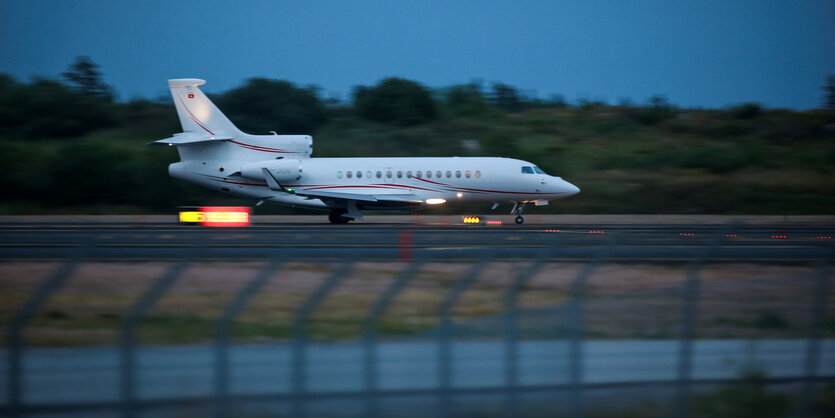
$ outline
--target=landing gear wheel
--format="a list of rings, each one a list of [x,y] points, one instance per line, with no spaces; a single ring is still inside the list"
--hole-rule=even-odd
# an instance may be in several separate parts
[[[352,219],[342,216],[347,213],[347,210],[341,209],[334,209],[330,211],[328,219],[329,219],[330,223],[335,224],[346,224]]]
[[[523,212],[524,207],[526,204],[526,202],[514,202],[514,205],[511,211],[512,216],[513,215],[517,215],[515,219],[515,223],[517,224],[521,224],[524,222],[524,218],[521,216]]]

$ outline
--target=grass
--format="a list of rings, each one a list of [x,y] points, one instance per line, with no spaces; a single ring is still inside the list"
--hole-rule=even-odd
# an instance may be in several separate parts
[[[801,338],[806,336],[814,266],[773,266],[717,265],[705,267],[696,332],[699,338]],[[38,346],[73,346],[117,343],[124,316],[154,281],[171,266],[166,263],[111,262],[107,263],[84,263],[66,285],[53,294],[34,318],[26,324],[25,343]],[[680,301],[678,292],[684,281],[684,266],[605,265],[589,279],[584,305],[584,338],[591,339],[678,338],[679,332]],[[217,320],[238,293],[262,267],[262,263],[230,262],[204,262],[193,265],[136,327],[140,342],[150,344],[204,343],[215,338]],[[292,323],[303,305],[337,266],[328,264],[292,263],[273,276],[231,324],[230,335],[240,341],[280,340],[293,337]],[[357,263],[355,270],[328,295],[303,324],[307,339],[330,341],[358,338],[364,333],[364,317],[405,266],[401,263]],[[428,263],[378,317],[379,333],[392,336],[416,335],[431,331],[440,324],[439,310],[453,283],[467,272],[469,265],[457,263]],[[520,334],[526,338],[558,338],[564,331],[569,288],[580,266],[561,264],[545,265],[519,294]],[[493,338],[503,335],[505,294],[518,264],[494,261],[463,294],[451,312],[456,331],[468,337]],[[38,282],[58,266],[51,262],[0,262],[0,323],[8,324],[17,310],[25,303]],[[834,335],[832,315],[826,319],[825,336]],[[791,286],[784,279],[792,276]],[[0,338],[5,345],[6,332]]]

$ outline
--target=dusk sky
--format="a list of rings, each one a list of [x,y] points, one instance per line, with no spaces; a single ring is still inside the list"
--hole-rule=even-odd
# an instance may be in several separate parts
[[[480,80],[487,86],[498,81],[538,94],[541,98],[560,93],[572,103],[580,99],[644,103],[651,95],[665,95],[671,103],[689,107],[719,107],[756,101],[770,107],[811,108],[820,106],[826,76],[835,72],[835,0],[678,1],[254,1],[73,1],[1,0],[0,5],[0,71],[26,82],[33,76],[57,77],[80,55],[90,56],[121,99],[166,96],[168,78],[193,77],[207,79],[206,92],[220,92],[239,86],[246,78],[265,77],[321,86],[323,95],[349,99],[354,85],[371,85],[388,76],[407,78],[434,88]]]

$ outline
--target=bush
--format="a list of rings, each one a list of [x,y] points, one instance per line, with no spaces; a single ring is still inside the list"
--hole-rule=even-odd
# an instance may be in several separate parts
[[[437,115],[436,107],[429,90],[415,82],[397,78],[387,78],[375,87],[369,87],[361,86],[356,88],[354,94],[354,105],[360,117],[369,120],[403,126],[410,126],[429,122],[435,119]]]
[[[326,108],[317,96],[314,88],[299,88],[290,82],[260,78],[251,78],[241,87],[229,91],[215,98],[219,108],[242,130],[261,134],[274,130],[283,134],[309,134],[326,122]]]
[[[635,108],[631,109],[630,116],[636,121],[645,125],[655,125],[672,118],[676,116],[676,110],[663,96],[653,96],[649,101],[648,106]]]
[[[488,108],[480,88],[477,84],[471,83],[471,84],[451,86],[445,93],[445,103],[452,116],[473,116],[482,114],[486,112]]]
[[[72,90],[58,81],[42,79],[29,84],[18,84],[6,75],[0,81],[0,125],[7,136],[35,139],[50,138],[63,138],[79,136],[96,129],[112,126],[115,121],[113,107],[108,101],[98,97],[86,95]]]

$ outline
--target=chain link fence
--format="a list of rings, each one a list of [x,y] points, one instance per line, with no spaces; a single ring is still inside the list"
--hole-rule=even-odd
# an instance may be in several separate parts
[[[789,416],[825,416],[830,409],[835,377],[831,275],[832,250],[828,247],[734,247],[720,240],[689,245],[633,246],[612,238],[581,247],[553,243],[532,248],[465,248],[442,254],[415,244],[415,236],[400,234],[391,246],[369,248],[256,250],[257,258],[236,258],[208,245],[165,247],[168,262],[104,249],[94,242],[55,251],[62,257],[4,257],[2,263],[6,303],[0,412],[5,416],[581,416],[721,416],[714,411],[759,408]]]

